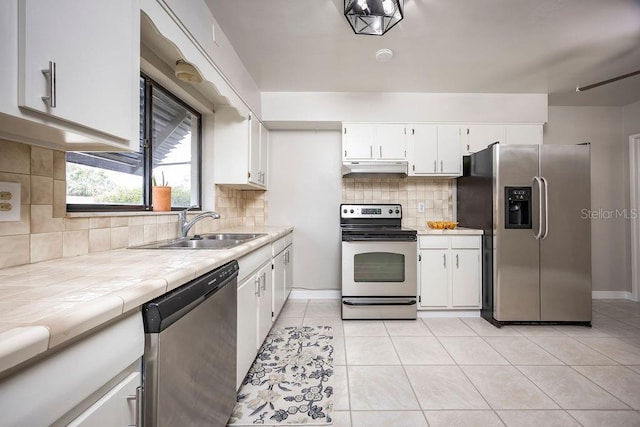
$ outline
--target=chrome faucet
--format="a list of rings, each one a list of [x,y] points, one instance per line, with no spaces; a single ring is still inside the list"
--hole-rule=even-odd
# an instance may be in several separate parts
[[[189,231],[197,222],[205,218],[209,217],[215,219],[219,219],[220,215],[216,212],[210,211],[206,211],[201,213],[194,217],[191,221],[187,221],[187,214],[190,209],[195,208],[195,206],[192,206],[178,213],[178,220],[181,232],[181,237],[186,238]]]

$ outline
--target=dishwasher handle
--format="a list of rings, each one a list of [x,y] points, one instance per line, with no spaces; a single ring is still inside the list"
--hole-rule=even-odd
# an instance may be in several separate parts
[[[237,279],[239,267],[237,261],[234,260],[171,291],[143,305],[142,309],[144,332],[148,334],[159,333],[167,328],[203,302],[231,283],[237,283]]]

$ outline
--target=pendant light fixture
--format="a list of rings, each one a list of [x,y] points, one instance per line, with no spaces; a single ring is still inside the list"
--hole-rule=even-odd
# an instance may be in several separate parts
[[[184,81],[188,83],[195,84],[203,82],[203,78],[196,68],[191,64],[182,60],[177,60],[175,68],[175,75],[179,80]]]
[[[344,0],[344,14],[355,34],[376,35],[383,35],[404,18],[404,0]]]

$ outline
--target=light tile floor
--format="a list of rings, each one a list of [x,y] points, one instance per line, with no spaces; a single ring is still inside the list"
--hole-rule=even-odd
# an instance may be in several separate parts
[[[511,426],[640,426],[640,304],[624,300],[593,300],[593,328],[574,326],[509,326],[497,329],[481,318],[420,318],[415,321],[342,321],[339,300],[289,300],[274,326],[324,325],[333,326],[335,337],[335,427]]]

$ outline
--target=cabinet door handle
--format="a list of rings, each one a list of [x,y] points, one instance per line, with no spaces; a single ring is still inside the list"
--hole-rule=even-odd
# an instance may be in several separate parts
[[[434,173],[437,172],[437,162],[438,161],[434,160]]]
[[[259,297],[260,295],[260,278],[257,276],[254,280],[255,290],[254,294]]]
[[[262,290],[265,291],[266,291],[266,272],[264,272],[261,274],[262,286]]]
[[[370,158],[373,158],[373,147],[371,144],[370,149]]]
[[[135,395],[128,395],[126,399],[129,401],[133,401],[135,405],[135,422],[134,426],[138,427],[142,426],[142,412],[141,408],[142,400],[142,386],[137,386]]]
[[[41,99],[48,104],[50,108],[56,108],[56,71],[56,63],[52,61],[49,61],[49,68],[41,70],[47,79],[48,87],[48,91],[47,96],[43,96]]]
[[[456,268],[459,268],[459,256],[460,255],[456,254]]]
[[[380,156],[378,157],[382,158],[382,146],[379,146],[379,152]]]
[[[440,164],[440,172],[443,172],[443,162],[441,159]]]
[[[446,270],[446,254],[443,254],[443,266]]]
[[[347,150],[345,150],[344,153],[345,159],[347,156]]]

